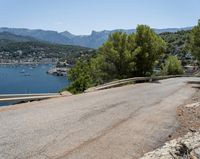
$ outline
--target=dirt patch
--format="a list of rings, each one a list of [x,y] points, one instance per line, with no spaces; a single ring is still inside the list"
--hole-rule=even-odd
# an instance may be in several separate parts
[[[180,125],[176,131],[176,132],[168,136],[170,140],[184,135],[188,133],[189,132],[195,132],[200,129],[200,90],[197,90],[197,92],[190,101],[183,105],[178,107],[177,112],[177,117]]]

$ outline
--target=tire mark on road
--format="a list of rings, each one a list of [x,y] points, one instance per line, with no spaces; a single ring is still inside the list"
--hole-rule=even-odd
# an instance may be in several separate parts
[[[83,121],[87,120],[87,119],[92,117],[95,116],[96,116],[105,112],[106,112],[106,111],[119,106],[123,106],[121,105],[128,103],[126,101],[123,101],[109,105],[104,106],[103,108],[97,109],[93,111],[86,113],[79,119],[79,121]]]

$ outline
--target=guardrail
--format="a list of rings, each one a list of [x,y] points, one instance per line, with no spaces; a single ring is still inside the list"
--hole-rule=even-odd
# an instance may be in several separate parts
[[[8,94],[0,95],[0,103],[7,102],[16,102],[14,103],[20,102],[24,102],[38,100],[46,99],[51,98],[58,97],[61,95],[57,93],[47,93],[45,94]]]
[[[92,92],[100,90],[112,88],[121,86],[125,85],[130,84],[141,82],[149,82],[153,81],[166,79],[170,78],[183,77],[190,77],[190,75],[172,75],[168,76],[163,76],[145,77],[137,77],[125,79],[114,81],[104,84],[94,87],[88,88],[90,89],[85,90],[85,93]],[[59,97],[62,95],[58,93],[47,93],[45,94],[8,94],[0,95],[0,103],[7,102],[14,102],[14,103],[32,101],[46,99],[50,98]]]
[[[104,84],[94,87],[88,88],[90,89],[85,90],[85,93],[92,92],[100,90],[107,89],[115,87],[118,87],[124,85],[131,84],[139,82],[149,82],[153,81],[166,79],[170,78],[183,77],[189,77],[186,75],[170,75],[168,76],[162,76],[146,77],[137,77],[125,79],[115,81]]]

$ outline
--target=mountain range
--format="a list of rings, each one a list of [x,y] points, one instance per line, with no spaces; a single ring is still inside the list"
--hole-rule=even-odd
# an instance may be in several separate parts
[[[100,46],[108,39],[109,35],[115,32],[119,31],[124,32],[128,34],[130,34],[136,31],[135,29],[131,29],[127,30],[123,29],[119,29],[108,31],[110,30],[99,31],[101,32],[94,31],[89,35],[74,35],[67,31],[61,32],[47,30],[35,29],[15,28],[9,28],[3,27],[1,28],[0,29],[0,33],[6,32],[5,33],[7,34],[0,35],[0,39],[6,38],[7,39],[11,38],[10,39],[14,38],[13,34],[23,41],[23,37],[25,41],[26,40],[35,40],[44,41],[52,43],[60,44],[73,45],[77,45],[92,48],[97,48]],[[191,27],[187,27],[183,28],[177,28],[157,29],[152,29],[158,34],[165,32],[171,32],[171,33],[183,30],[190,30],[193,28]]]

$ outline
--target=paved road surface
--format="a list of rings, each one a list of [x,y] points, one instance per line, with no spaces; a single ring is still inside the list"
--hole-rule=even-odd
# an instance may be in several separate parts
[[[79,95],[59,98],[7,107],[0,108],[0,159],[131,159],[138,158],[141,154],[154,148],[163,142],[167,138],[170,133],[174,131],[178,124],[176,120],[176,108],[185,102],[195,93],[195,89],[191,84],[187,84],[187,81],[200,81],[200,78],[178,78],[174,79],[169,79],[158,82],[132,85]]]

